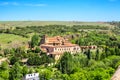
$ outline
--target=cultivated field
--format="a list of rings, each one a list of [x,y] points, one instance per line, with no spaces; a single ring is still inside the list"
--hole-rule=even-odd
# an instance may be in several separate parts
[[[8,27],[16,27],[16,26],[20,27],[31,26],[38,26],[51,25],[65,25],[69,26],[76,25],[92,25],[105,26],[112,26],[110,24],[102,22],[85,22],[71,21],[0,21],[0,27],[5,27],[3,26]]]
[[[11,47],[15,47],[17,45],[22,45],[26,43],[29,39],[27,38],[22,37],[17,35],[11,34],[6,34],[2,33],[1,35],[0,33],[0,46],[1,44],[3,48]]]

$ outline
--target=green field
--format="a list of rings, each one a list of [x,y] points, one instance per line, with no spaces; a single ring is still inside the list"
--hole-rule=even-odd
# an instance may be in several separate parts
[[[8,27],[14,27],[18,26],[19,27],[32,26],[38,26],[51,25],[65,25],[69,26],[76,25],[93,25],[106,26],[112,26],[110,24],[103,22],[86,22],[72,21],[0,21],[0,27],[5,27],[3,26]]]
[[[26,43],[29,39],[28,38],[24,38],[20,36],[12,34],[6,34],[2,33],[1,35],[0,33],[0,45],[4,48],[12,46],[15,46],[12,44],[19,44],[19,45],[23,43]]]

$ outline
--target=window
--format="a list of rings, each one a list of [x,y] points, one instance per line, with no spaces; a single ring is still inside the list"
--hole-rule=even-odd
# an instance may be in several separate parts
[[[76,48],[73,49],[76,50]]]

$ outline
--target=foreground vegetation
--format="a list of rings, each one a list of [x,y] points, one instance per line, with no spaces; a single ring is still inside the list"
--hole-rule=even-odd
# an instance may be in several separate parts
[[[1,54],[0,53],[1,58],[7,58],[8,62],[3,62],[0,66],[0,80],[21,80],[21,79],[24,75],[29,73],[38,72],[40,75],[40,79],[45,80],[51,80],[49,79],[56,80],[110,80],[111,77],[117,68],[120,64],[120,40],[119,33],[115,33],[116,28],[120,29],[119,28],[118,26],[115,28],[111,28],[104,26],[80,25],[67,26],[63,25],[51,25],[47,26],[33,26],[21,27],[17,27],[14,29],[1,29],[1,35],[10,35],[19,36],[19,40],[22,37],[21,41],[25,40],[28,44],[29,48],[27,50],[25,46],[21,46],[6,48],[1,47],[4,45],[1,44],[1,46],[0,50]],[[98,48],[95,50],[86,49],[86,50],[81,52],[81,53],[76,54],[72,54],[65,52],[60,59],[61,60],[55,61],[53,57],[51,56],[46,55],[46,53],[42,52],[39,47],[40,37],[45,34],[49,34],[47,35],[52,36],[60,35],[64,37],[67,37],[71,42],[79,45],[82,46],[96,45]],[[8,44],[9,38],[8,40],[0,41],[4,43]],[[25,59],[28,61],[24,63],[25,62],[21,61]],[[30,37],[32,39],[28,42],[27,41]],[[13,41],[13,38],[9,40]]]

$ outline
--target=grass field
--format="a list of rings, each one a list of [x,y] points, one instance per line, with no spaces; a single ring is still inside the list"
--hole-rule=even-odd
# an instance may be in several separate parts
[[[3,26],[8,27],[13,27],[20,26],[18,27],[32,26],[38,26],[51,25],[66,25],[70,26],[75,25],[93,25],[106,26],[112,26],[110,24],[102,22],[85,22],[71,21],[0,21],[0,27],[5,27]]]
[[[20,36],[12,34],[6,34],[2,33],[4,34],[0,34],[0,45],[4,48],[8,47],[12,46],[10,47],[15,46],[12,44],[19,44],[19,45],[23,43],[26,43],[29,39],[28,38],[24,38]]]

